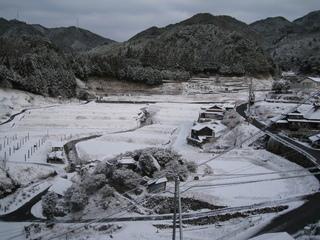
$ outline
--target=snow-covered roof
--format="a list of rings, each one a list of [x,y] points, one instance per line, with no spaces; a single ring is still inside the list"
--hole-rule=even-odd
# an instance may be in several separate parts
[[[304,116],[304,118],[311,120],[320,120],[320,107],[316,105],[317,106],[315,106],[307,112]]]
[[[280,124],[281,123],[288,123],[288,121],[284,119],[280,120],[279,119],[276,123]]]
[[[65,191],[72,185],[72,182],[70,180],[59,177],[55,183],[49,188],[49,191],[57,193],[59,195],[63,196]]]
[[[286,121],[291,122],[301,122],[305,123],[310,122],[309,120],[305,119],[289,119]]]
[[[206,127],[211,128],[209,129],[214,130],[211,126],[199,124],[198,124],[194,126],[190,129],[197,131],[204,129]]]
[[[221,107],[217,105],[213,105],[215,106],[212,106],[206,109],[208,111],[217,111],[221,112],[225,110],[223,109],[222,105]]]
[[[136,161],[131,157],[124,157],[122,158],[117,160],[118,164],[136,164]]]
[[[163,183],[168,181],[166,177],[162,177],[164,178],[154,179],[153,179],[147,182],[149,183],[146,184],[150,185],[154,184],[158,184]]]
[[[320,83],[320,78],[309,77],[306,79],[309,79],[315,82],[316,82]]]
[[[289,72],[282,72],[282,76],[296,76],[296,73],[291,71],[287,71]]]
[[[288,116],[303,116],[303,114],[301,113],[297,113],[291,112],[293,113],[289,113]]]
[[[320,140],[320,134],[315,134],[317,135],[310,136],[309,139],[312,143],[313,142]]]

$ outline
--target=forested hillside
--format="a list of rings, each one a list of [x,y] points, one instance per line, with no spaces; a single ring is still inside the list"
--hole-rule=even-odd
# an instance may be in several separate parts
[[[257,74],[267,76],[279,77],[282,70],[286,71],[293,70],[301,74],[308,74],[315,75],[320,74],[320,26],[320,10],[291,22],[281,17],[264,19],[248,25],[229,16],[216,16],[206,13],[198,14],[181,22],[169,25],[163,28],[152,27],[137,34],[127,41],[120,43],[102,37],[83,29],[79,29],[75,27],[49,29],[39,25],[32,25],[14,20],[8,21],[0,18],[0,86],[17,88],[44,95],[70,97],[75,96],[75,76],[85,81],[91,77],[112,77],[152,85],[161,84],[164,79],[181,80],[186,80],[195,75],[205,76],[214,75],[239,76],[253,76]]]

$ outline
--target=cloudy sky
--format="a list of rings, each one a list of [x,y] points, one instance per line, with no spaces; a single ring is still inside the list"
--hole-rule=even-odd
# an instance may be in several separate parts
[[[198,13],[210,13],[214,15],[228,15],[233,17],[248,24],[269,17],[282,16],[291,21],[303,16],[312,11],[320,10],[319,0],[0,0],[0,17],[4,18],[8,20],[15,19],[26,22],[30,24],[39,24],[49,28],[59,27],[78,26],[105,37],[118,41],[125,41],[139,32],[152,26],[163,27],[169,24],[176,23],[186,19]]]

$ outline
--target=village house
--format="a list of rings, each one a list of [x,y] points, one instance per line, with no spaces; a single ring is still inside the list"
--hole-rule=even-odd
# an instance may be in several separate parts
[[[191,133],[187,140],[188,144],[200,147],[204,144],[208,143],[216,137],[216,133],[223,129],[216,123],[223,119],[224,116],[227,111],[234,109],[235,104],[230,102],[226,102],[225,104],[221,105],[215,105],[206,108],[202,107],[199,113],[199,117],[197,121],[199,124],[194,125],[191,129]]]
[[[320,78],[308,77],[307,78],[301,81],[301,83],[300,83],[302,88],[309,88],[320,89]]]
[[[148,184],[148,192],[151,193],[157,193],[162,192],[166,190],[166,185],[167,181],[168,181],[166,177],[164,177],[162,178],[148,181],[147,186]]]
[[[137,163],[136,162],[132,157],[126,156],[124,156],[119,159],[117,159],[117,167],[120,168],[132,169],[133,170],[137,167]]]
[[[312,108],[307,112],[303,114],[298,111],[297,110],[293,112],[288,114],[282,119],[275,122],[275,127],[277,130],[294,131],[300,131],[300,132],[316,130],[320,130],[320,104],[319,103],[315,104],[314,104]]]
[[[197,124],[191,128],[191,136],[187,138],[187,140],[188,144],[196,146],[198,146],[198,147],[206,143],[209,143],[211,139],[212,139],[215,137],[215,133],[213,128],[210,126],[209,125]]]
[[[219,106],[215,105],[214,106],[207,108],[201,108],[201,110],[199,114],[198,122],[204,122],[214,120],[222,120],[225,112],[226,112],[226,110]]]

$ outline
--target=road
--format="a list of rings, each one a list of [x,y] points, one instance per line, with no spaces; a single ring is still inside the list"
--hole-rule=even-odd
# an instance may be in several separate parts
[[[47,193],[49,188],[46,189],[35,196],[16,210],[10,213],[6,214],[0,216],[0,221],[6,221],[20,222],[35,221],[39,220],[38,218],[34,217],[32,213],[31,214],[31,209],[35,204],[41,200],[42,196],[43,196]]]
[[[290,144],[295,146],[295,147],[300,149],[306,152],[312,156],[317,162],[320,166],[320,151],[315,149],[309,148],[283,135],[280,135],[269,127],[259,122],[255,119],[252,119],[251,124],[255,126],[257,128],[264,131],[267,134],[272,133],[270,134],[276,135],[284,141],[288,142]],[[247,104],[241,104],[243,105],[239,105],[236,109],[237,113],[239,114],[246,119],[247,117],[245,113],[245,112],[247,108]]]
[[[319,219],[320,213],[320,207],[319,203],[320,199],[320,192],[318,192],[305,199],[306,201],[302,206],[280,216],[276,218],[265,227],[253,236],[257,236],[265,233],[282,232],[288,232],[289,234],[293,234],[301,230],[306,226],[310,224],[316,223]],[[320,164],[320,156],[319,151],[311,149],[286,137],[282,135],[276,135],[279,137],[288,142],[296,147],[308,152],[312,156],[315,158],[317,163]],[[263,129],[273,134],[278,134],[267,127],[254,119],[253,119],[252,124],[259,129]],[[247,107],[247,104],[242,104],[236,108],[237,112],[243,117],[246,118],[245,111]]]

